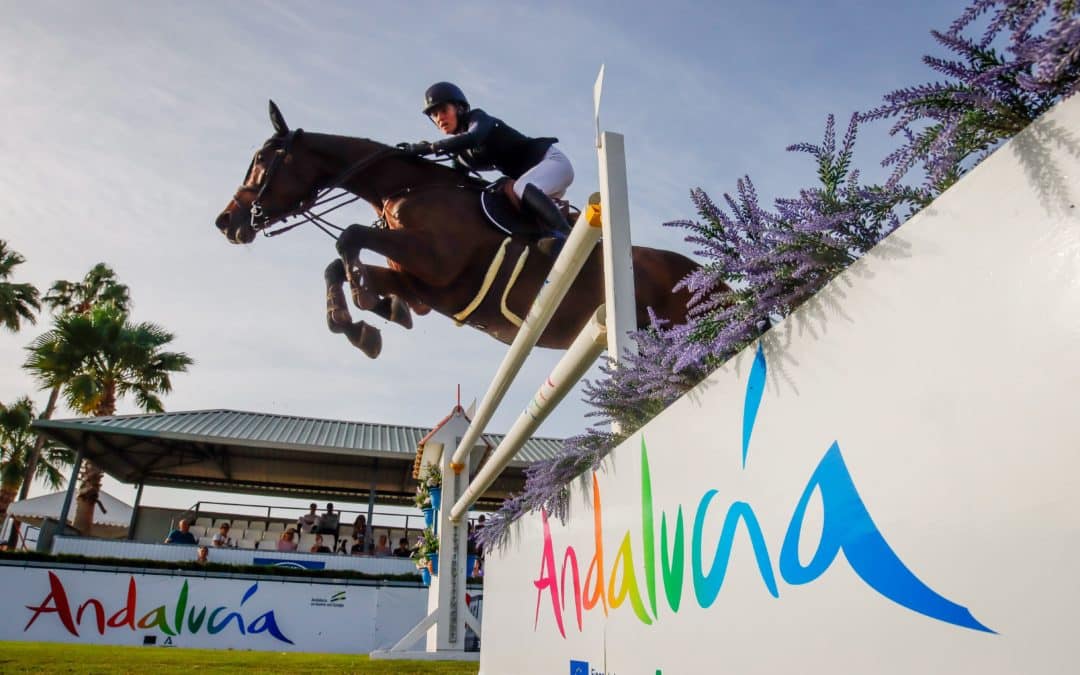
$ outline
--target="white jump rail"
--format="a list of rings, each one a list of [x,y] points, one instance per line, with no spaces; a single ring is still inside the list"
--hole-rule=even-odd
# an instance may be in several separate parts
[[[581,378],[604,349],[607,341],[605,306],[601,305],[542,385],[493,453],[473,479],[450,511],[450,519],[455,522],[468,512],[469,508],[498,477],[523,445],[550,413]]]
[[[590,198],[588,206],[583,210],[555,262],[544,285],[533,302],[498,370],[474,415],[470,426],[451,459],[451,464],[456,472],[460,472],[464,459],[479,439],[531,350],[536,344],[600,237],[602,228],[599,203],[600,193],[594,193]]]

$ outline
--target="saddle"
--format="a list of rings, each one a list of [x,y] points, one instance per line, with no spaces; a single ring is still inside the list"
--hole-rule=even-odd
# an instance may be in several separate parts
[[[552,236],[537,219],[515,207],[507,195],[505,186],[510,179],[503,177],[484,188],[480,193],[481,208],[488,220],[498,231],[511,236],[518,236],[533,240]],[[567,201],[554,199],[567,223],[566,230],[568,232],[581,211]]]

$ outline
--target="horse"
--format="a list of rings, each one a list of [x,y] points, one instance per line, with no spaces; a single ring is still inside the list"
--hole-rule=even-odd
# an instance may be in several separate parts
[[[324,269],[328,326],[333,333],[342,333],[367,356],[375,359],[383,348],[380,330],[362,321],[353,322],[342,285],[348,280],[354,305],[410,329],[413,314],[424,315],[433,310],[510,344],[556,258],[550,246],[532,236],[502,233],[493,227],[482,209],[479,196],[487,184],[460,171],[366,138],[322,134],[289,128],[276,104],[270,101],[270,117],[274,133],[254,155],[243,182],[214,223],[232,244],[250,244],[259,232],[310,211],[331,188],[341,188],[372,205],[379,219],[376,225],[352,224],[337,237],[337,257]],[[690,291],[672,289],[699,265],[679,253],[635,245],[632,252],[638,328],[650,326],[649,308],[660,318],[674,325],[685,323]],[[537,344],[545,348],[566,349],[604,298],[601,248],[597,244]],[[387,267],[361,263],[359,255],[365,248],[388,258]]]

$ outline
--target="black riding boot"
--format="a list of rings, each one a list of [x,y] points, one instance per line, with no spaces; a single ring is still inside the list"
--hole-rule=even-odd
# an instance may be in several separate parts
[[[552,199],[536,186],[530,183],[524,188],[522,196],[522,204],[525,211],[533,213],[540,219],[546,230],[545,236],[555,239],[554,251],[557,252],[565,241],[569,233],[570,228],[562,214]]]

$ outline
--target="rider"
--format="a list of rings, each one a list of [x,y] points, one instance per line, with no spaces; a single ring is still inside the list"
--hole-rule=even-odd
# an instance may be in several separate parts
[[[420,156],[438,153],[453,156],[456,166],[477,171],[496,169],[512,179],[507,194],[518,208],[536,214],[554,238],[565,239],[568,225],[552,199],[561,197],[573,180],[574,172],[569,160],[555,145],[557,138],[530,138],[480,109],[472,109],[461,89],[450,82],[437,82],[426,90],[423,111],[441,131],[451,137],[433,143],[425,141],[398,146]]]

